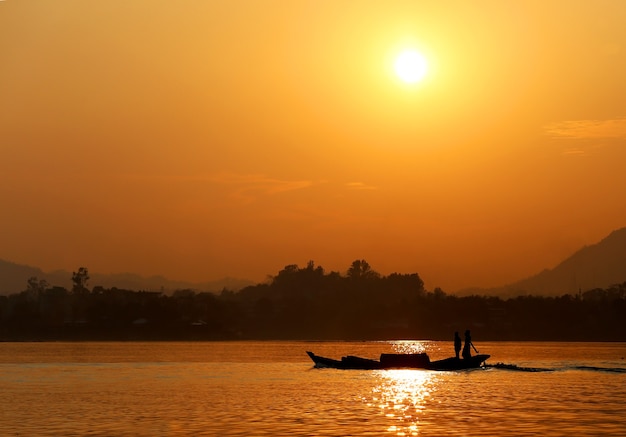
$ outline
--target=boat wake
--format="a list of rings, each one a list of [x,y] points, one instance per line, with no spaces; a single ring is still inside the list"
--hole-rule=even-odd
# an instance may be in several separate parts
[[[582,371],[613,373],[626,373],[626,368],[620,367],[608,367],[586,366],[570,366],[555,368],[531,367],[524,367],[513,364],[497,363],[495,364],[485,364],[484,368],[490,368],[513,371],[526,372],[542,372],[569,371],[573,370]]]
[[[621,373],[626,373],[626,368],[616,367],[605,367],[585,366],[575,366],[570,368],[574,370],[593,371],[598,372]]]
[[[528,367],[523,367],[513,364],[497,363],[495,364],[485,364],[485,368],[491,368],[507,370],[525,372],[549,372],[557,370],[555,369],[548,368]]]

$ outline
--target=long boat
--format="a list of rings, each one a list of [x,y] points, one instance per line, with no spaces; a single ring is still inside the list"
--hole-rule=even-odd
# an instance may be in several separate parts
[[[338,360],[315,355],[313,352],[307,351],[307,353],[314,363],[315,368],[351,369],[358,370],[397,369],[450,370],[456,370],[471,369],[481,367],[490,356],[486,354],[479,354],[466,358],[460,358],[452,357],[439,360],[431,361],[429,356],[425,353],[407,354],[400,354],[382,353],[379,360],[352,356],[345,356]]]

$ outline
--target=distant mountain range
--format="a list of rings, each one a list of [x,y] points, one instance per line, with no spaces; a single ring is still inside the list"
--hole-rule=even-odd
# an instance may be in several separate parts
[[[218,292],[225,288],[234,291],[255,283],[250,281],[231,278],[225,278],[220,280],[197,283],[170,280],[161,276],[143,277],[139,275],[130,273],[108,274],[101,274],[89,272],[90,279],[88,283],[90,289],[94,286],[101,286],[105,288],[111,288],[115,287],[120,289],[170,292],[181,289],[192,289],[198,291]],[[60,286],[69,290],[72,286],[71,278],[72,272],[60,270],[47,273],[38,268],[0,260],[0,295],[6,295],[20,292],[26,289],[28,279],[32,277],[47,281],[52,286]]]
[[[598,243],[581,249],[552,269],[547,269],[533,276],[501,287],[489,288],[470,288],[462,290],[456,294],[461,296],[470,294],[499,296],[504,298],[525,295],[559,296],[565,294],[574,294],[596,288],[606,288],[615,284],[626,282],[626,227],[615,231]],[[228,278],[210,282],[196,283],[170,280],[161,276],[143,277],[135,274],[127,273],[105,275],[90,272],[89,287],[102,286],[106,288],[116,287],[121,289],[171,292],[180,289],[218,292],[225,288],[236,291],[249,285],[255,285],[251,281]],[[17,293],[25,289],[29,278],[34,276],[41,280],[45,280],[51,285],[61,286],[70,289],[72,273],[62,270],[46,273],[41,269],[0,260],[0,295]]]
[[[597,288],[607,288],[613,285],[626,282],[626,227],[614,231],[608,236],[596,244],[584,247],[552,269],[547,269],[531,277],[500,287],[485,289],[468,289],[460,291],[459,295],[475,294],[480,295],[493,295],[503,297],[510,297],[524,295],[560,296],[566,294],[576,295],[577,293]]]

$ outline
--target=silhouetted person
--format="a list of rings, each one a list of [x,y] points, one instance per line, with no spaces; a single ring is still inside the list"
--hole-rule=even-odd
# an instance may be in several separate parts
[[[473,346],[471,339],[471,335],[469,330],[465,330],[465,341],[462,353],[462,358],[467,359],[471,358],[471,351],[470,347],[474,347]]]
[[[456,331],[454,335],[454,343],[455,355],[457,359],[459,359],[459,355],[462,347],[462,341],[458,333],[458,331]]]

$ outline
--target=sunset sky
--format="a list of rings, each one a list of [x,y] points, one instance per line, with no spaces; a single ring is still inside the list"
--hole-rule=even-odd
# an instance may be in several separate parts
[[[0,0],[0,259],[50,270],[86,268],[95,273],[129,272],[192,281],[216,280],[228,276],[261,282],[290,263],[305,266],[310,259],[327,269],[344,273],[354,259],[365,259],[381,274],[418,272],[430,290],[438,286],[450,293],[469,286],[499,286],[551,268],[583,246],[595,243],[626,223],[626,5],[625,1],[406,1]],[[393,67],[398,55],[409,48],[426,59],[427,74],[414,84],[401,81]]]

